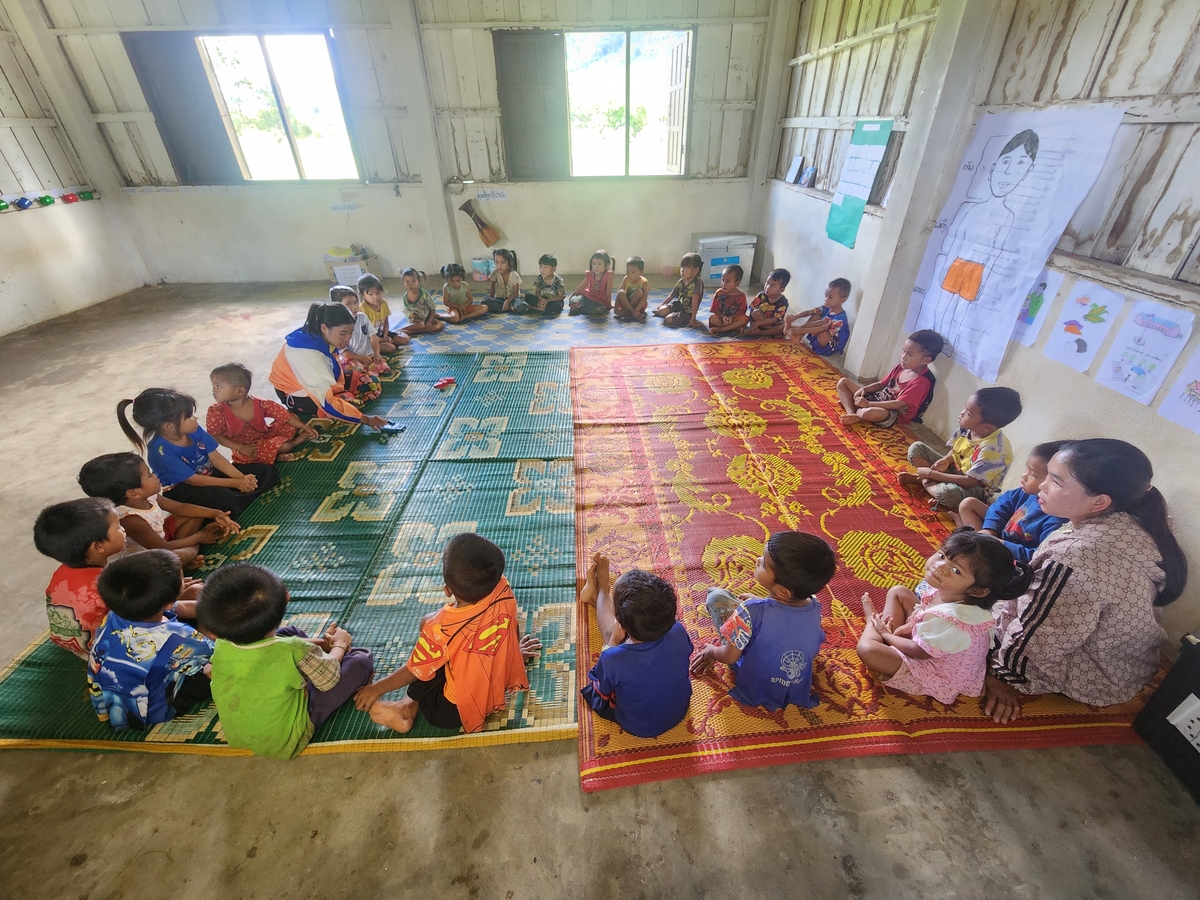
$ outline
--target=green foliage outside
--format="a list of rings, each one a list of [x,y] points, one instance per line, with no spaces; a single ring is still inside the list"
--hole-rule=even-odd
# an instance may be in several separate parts
[[[618,106],[610,105],[602,110],[597,104],[589,108],[572,108],[571,113],[572,124],[575,128],[602,130],[606,129],[618,131],[624,128],[626,114],[624,105]],[[631,137],[636,137],[648,122],[648,114],[645,105],[638,105],[629,118]]]

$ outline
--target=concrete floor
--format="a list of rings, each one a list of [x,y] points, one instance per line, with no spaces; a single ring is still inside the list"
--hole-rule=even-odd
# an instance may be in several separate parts
[[[1200,896],[1200,810],[1149,749],[1139,746],[904,756],[811,763],[667,782],[585,796],[579,790],[575,744],[570,741],[458,751],[321,756],[291,762],[175,756],[11,751],[0,754],[0,897],[145,898],[408,896],[504,898],[713,897],[1195,898]],[[11,424],[0,437],[0,471],[10,472],[0,532],[6,603],[0,609],[0,664],[12,658],[45,628],[42,592],[54,565],[31,547],[30,525],[42,505],[79,495],[74,476],[85,459],[128,446],[114,419],[116,401],[150,385],[175,386],[205,400],[211,366],[234,358],[265,375],[283,333],[294,327],[322,284],[274,286],[177,286],[146,289],[6,338],[0,369],[0,415]]]

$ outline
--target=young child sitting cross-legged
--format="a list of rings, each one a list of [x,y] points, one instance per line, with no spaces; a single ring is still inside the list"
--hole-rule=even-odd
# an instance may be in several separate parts
[[[405,312],[409,323],[400,330],[409,335],[441,332],[446,325],[436,314],[431,294],[421,285],[421,275],[416,269],[409,267],[402,270],[402,277],[405,290],[402,300]]]
[[[849,320],[843,307],[849,296],[851,284],[847,279],[838,278],[830,282],[825,292],[824,303],[816,308],[805,310],[788,317],[786,325],[789,338],[799,346],[806,342],[813,353],[827,357],[844,351],[849,338]],[[801,317],[806,320],[796,324]]]
[[[210,374],[214,402],[206,412],[206,427],[209,434],[220,444],[231,449],[234,464],[256,463],[272,465],[277,461],[289,461],[295,458],[291,450],[305,441],[315,439],[319,434],[288,409],[275,401],[249,396],[252,379],[251,371],[238,363],[230,363],[214,368]]]
[[[962,524],[1000,539],[1018,561],[1028,563],[1043,540],[1069,520],[1045,513],[1038,500],[1039,487],[1048,478],[1048,463],[1066,442],[1056,441],[1037,445],[1029,453],[1019,487],[1000,494],[990,507],[981,500],[971,497],[964,499],[959,506],[958,514]]]
[[[359,277],[356,285],[361,304],[361,311],[366,314],[372,325],[379,340],[380,353],[392,354],[411,342],[407,334],[392,331],[390,327],[390,308],[385,297],[385,291],[381,280],[373,274],[365,273]]]
[[[740,599],[720,587],[711,589],[705,604],[722,638],[722,643],[706,645],[691,663],[692,674],[707,674],[718,661],[735,667],[735,685],[729,695],[741,703],[777,711],[790,704],[805,708],[815,707],[819,701],[811,693],[813,662],[825,637],[821,624],[821,606],[815,595],[827,585],[835,573],[836,560],[832,549],[818,536],[794,530],[772,534],[755,568],[755,579],[769,594],[764,598],[744,594]]]
[[[654,310],[653,314],[664,319],[664,324],[670,327],[698,327],[699,323],[698,318],[704,291],[704,284],[700,274],[703,267],[703,259],[700,254],[692,252],[684,255],[680,262],[681,277],[663,303]]]
[[[845,413],[840,419],[843,424],[852,425],[864,422],[885,428],[898,424],[905,425],[919,418],[930,398],[933,387],[933,376],[928,370],[929,365],[943,349],[944,339],[932,330],[921,330],[909,335],[903,346],[898,364],[880,381],[862,386],[848,378],[838,380],[836,388]]]
[[[289,760],[302,751],[317,730],[354,692],[371,680],[375,667],[370,650],[353,647],[350,634],[333,623],[321,639],[313,639],[294,626],[280,628],[290,597],[284,584],[270,569],[250,564],[231,564],[218,569],[205,583],[198,609],[199,627],[217,638],[212,657],[212,692],[227,743],[262,756]]]
[[[519,312],[542,315],[547,317],[560,315],[564,307],[566,294],[564,281],[556,272],[558,262],[556,257],[551,254],[544,254],[538,259],[539,274],[535,277],[532,290],[526,292],[514,302],[514,308]]]
[[[764,288],[749,304],[749,321],[744,334],[749,337],[782,337],[784,333],[786,313],[789,303],[784,291],[790,282],[790,273],[787,269],[778,268],[769,272],[765,280]]]
[[[466,275],[465,268],[456,261],[442,267],[441,273],[445,281],[442,293],[442,298],[446,311],[438,314],[439,318],[448,323],[458,324],[488,314],[488,309],[485,305],[475,303],[474,297],[465,281]]]
[[[625,573],[611,586],[608,558],[596,553],[580,596],[581,601],[593,606],[604,647],[581,692],[588,706],[600,717],[616,722],[623,730],[638,737],[655,738],[681,722],[687,713],[692,693],[688,663],[694,647],[683,625],[677,621],[677,597],[672,587],[658,576],[636,569]]]
[[[710,334],[736,333],[741,331],[750,321],[747,312],[747,299],[745,293],[740,290],[740,284],[744,276],[744,271],[740,265],[729,265],[722,270],[721,287],[717,289],[712,300],[711,313],[707,324]]]
[[[114,503],[126,538],[125,548],[118,556],[150,549],[165,549],[174,553],[185,567],[203,565],[204,559],[198,554],[200,545],[216,542],[230,533],[240,532],[240,526],[224,511],[175,501],[160,496],[161,482],[138,454],[126,452],[102,455],[86,462],[78,475],[79,485],[88,496],[104,498]]]
[[[209,639],[178,619],[174,609],[185,584],[178,558],[168,550],[157,549],[136,553],[114,561],[100,575],[96,586],[110,610],[96,634],[91,648],[87,676],[90,697],[98,718],[118,731],[131,725],[142,728],[165,722],[187,711],[197,703],[212,699],[208,672],[213,645]]]
[[[876,612],[868,593],[862,599],[866,624],[856,652],[867,667],[884,678],[887,687],[917,696],[928,696],[949,705],[960,695],[979,696],[983,691],[994,622],[990,607],[1002,600],[1012,600],[1024,594],[1033,580],[1033,572],[1026,564],[1016,562],[1004,543],[964,527],[951,534],[925,564],[924,579],[912,590],[900,585],[889,589],[882,613]]]
[[[412,730],[418,711],[435,727],[476,732],[482,730],[487,715],[506,706],[508,692],[528,690],[529,684],[523,657],[534,657],[542,645],[534,636],[519,637],[517,603],[504,573],[505,556],[497,545],[477,534],[464,532],[450,539],[443,550],[444,592],[452,601],[422,620],[416,644],[406,664],[392,674],[359,690],[355,697],[357,709],[369,712],[372,720],[403,733]],[[384,693],[407,687],[407,696],[401,701],[382,701]]]
[[[362,309],[362,304],[355,289],[345,285],[335,285],[329,289],[330,303],[344,305],[355,318],[354,326],[349,343],[342,353],[347,369],[357,368],[372,377],[389,373],[390,368],[380,353],[380,340],[370,320]],[[347,385],[348,389],[354,390],[353,385]]]
[[[626,260],[626,275],[616,295],[614,306],[614,314],[617,319],[628,321],[640,321],[645,319],[648,299],[649,283],[644,276],[645,262],[642,257],[632,256]]]
[[[95,584],[110,556],[120,553],[126,546],[126,537],[113,503],[104,498],[86,498],[54,504],[42,510],[35,521],[33,539],[38,551],[60,563],[46,589],[46,604],[50,641],[86,661],[93,638],[108,610]]]
[[[970,497],[986,502],[998,493],[1013,458],[1012,446],[1001,429],[1016,419],[1022,411],[1020,396],[1015,390],[1003,387],[980,388],[970,396],[958,417],[958,429],[951,438],[951,450],[944,455],[936,448],[923,442],[915,442],[908,449],[908,461],[918,469],[915,474],[905,471],[899,473],[899,483],[929,495],[935,507],[957,514],[963,500]]]

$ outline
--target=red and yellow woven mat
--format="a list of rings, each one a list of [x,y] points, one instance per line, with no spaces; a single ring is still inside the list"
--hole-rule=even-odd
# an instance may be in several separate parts
[[[961,699],[953,706],[888,690],[861,665],[854,648],[863,625],[861,595],[868,590],[879,599],[892,584],[916,584],[924,561],[946,535],[949,526],[895,482],[911,436],[899,428],[842,427],[835,389],[838,373],[821,359],[780,342],[726,343],[578,349],[571,352],[577,480],[577,556],[580,578],[597,550],[612,559],[614,576],[635,567],[653,571],[677,586],[681,619],[697,646],[717,638],[702,603],[710,586],[757,593],[752,570],[769,534],[798,528],[821,535],[838,552],[839,573],[820,596],[827,641],[815,662],[814,683],[821,705],[809,711],[791,707],[776,713],[742,706],[727,696],[732,679],[726,668],[694,681],[691,708],[683,723],[655,740],[635,738],[580,706],[579,735],[580,777],[585,792],[688,775],[812,759],[967,749],[1023,748],[1137,741],[1130,724],[1141,702],[1097,710],[1054,695],[1030,700],[1020,721],[1000,727],[982,716],[977,698]],[[581,686],[601,648],[594,613],[581,609],[577,673]]]

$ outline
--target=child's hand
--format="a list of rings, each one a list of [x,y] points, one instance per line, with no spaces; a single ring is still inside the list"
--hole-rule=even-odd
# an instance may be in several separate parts
[[[856,401],[860,399],[864,398],[866,393],[865,388],[859,388],[853,395],[853,397]]]
[[[892,634],[897,637],[911,638],[913,627],[912,621],[907,621],[893,629]]]
[[[387,420],[383,417],[370,415],[371,416],[365,415],[361,418],[362,423],[376,429],[380,429],[387,424]]]
[[[944,457],[932,463],[930,467],[935,471],[944,473],[948,470],[951,464],[951,460],[950,457]]]
[[[696,657],[694,657],[689,666],[691,674],[696,675],[705,675],[712,671],[714,664],[711,653],[718,648],[714,645],[709,644],[704,647]]]
[[[854,404],[856,408],[864,408],[869,406],[870,402],[864,397],[856,395],[854,399]]]
[[[352,639],[349,633],[345,629],[340,628],[335,621],[329,627],[324,637],[329,641],[332,648],[341,647],[344,651],[348,651],[352,645]]]
[[[257,447],[253,444],[241,444],[239,445],[235,445],[234,449],[241,454],[248,457],[253,458],[257,455]]]
[[[520,651],[521,655],[524,660],[530,660],[536,657],[542,648],[542,643],[537,637],[531,634],[525,634],[520,641]]]
[[[173,607],[173,611],[177,618],[184,619],[195,620],[197,613],[197,602],[194,600],[178,600]]]
[[[923,480],[928,480],[935,471],[932,467],[923,466],[917,468],[916,475]]]
[[[354,696],[355,707],[360,711],[367,711],[387,692],[382,688],[381,682],[376,681],[358,690]]]
[[[224,535],[240,533],[242,527],[226,512],[220,510],[214,518],[214,523],[220,527]]]
[[[199,579],[189,578],[185,578],[177,600],[186,602],[198,600],[204,586],[204,582]]]
[[[256,476],[247,474],[238,479],[238,491],[245,493],[249,493],[255,491],[258,485]]]
[[[891,618],[885,618],[882,614],[877,612],[872,615],[870,620],[872,625],[878,632],[882,636],[892,633]]]
[[[307,440],[316,440],[319,436],[319,432],[309,424],[305,423],[298,429],[300,433],[304,435]],[[375,356],[374,361],[376,364],[384,362],[383,361],[381,356]]]

